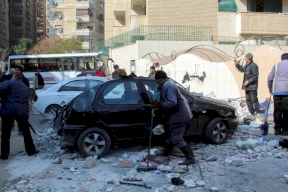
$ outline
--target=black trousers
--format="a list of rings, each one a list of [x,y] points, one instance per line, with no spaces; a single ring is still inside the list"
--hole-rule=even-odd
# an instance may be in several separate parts
[[[36,150],[33,141],[30,131],[29,127],[28,118],[26,117],[20,116],[4,115],[3,115],[1,116],[2,120],[2,127],[1,146],[1,156],[6,157],[8,157],[10,153],[10,138],[13,125],[14,121],[16,120],[20,129],[21,129],[23,137],[24,137],[25,149],[28,154],[34,154]]]
[[[257,112],[260,112],[260,107],[259,103],[258,98],[257,90],[247,90],[245,91],[246,99],[246,103],[248,108],[251,115],[254,115],[256,111]]]
[[[274,119],[275,127],[273,128],[278,129],[276,130],[282,129],[282,131],[288,131],[288,96],[274,96]]]
[[[173,150],[174,146],[179,148],[180,149],[186,146],[187,144],[184,139],[184,136],[186,129],[190,127],[190,124],[188,123],[179,123],[177,124],[166,124],[164,125],[165,129],[168,133],[167,134],[165,145],[165,154],[169,155]]]

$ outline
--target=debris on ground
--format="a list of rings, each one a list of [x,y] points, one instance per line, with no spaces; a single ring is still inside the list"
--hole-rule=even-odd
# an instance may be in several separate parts
[[[84,168],[87,168],[88,169],[93,167],[96,166],[97,162],[96,163],[97,159],[97,156],[92,156],[94,157],[89,156],[91,157],[87,157],[84,163]]]

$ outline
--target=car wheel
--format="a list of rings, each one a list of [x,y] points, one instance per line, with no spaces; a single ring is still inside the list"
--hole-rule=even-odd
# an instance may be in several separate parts
[[[229,134],[228,133],[228,128],[223,119],[221,118],[216,118],[212,120],[208,123],[208,124],[205,131],[206,135],[206,136],[210,141],[211,142],[215,144],[221,144],[225,143],[227,139]]]
[[[57,105],[50,105],[45,111],[45,113],[49,114],[49,116],[56,116],[56,112],[59,111],[61,112],[63,109],[61,106]]]
[[[78,138],[77,142],[77,146],[80,153],[83,157],[93,156],[97,155],[98,159],[104,156],[108,153],[109,150],[111,145],[111,141],[110,137],[107,132],[102,129],[98,128],[88,128],[88,129],[82,132]]]

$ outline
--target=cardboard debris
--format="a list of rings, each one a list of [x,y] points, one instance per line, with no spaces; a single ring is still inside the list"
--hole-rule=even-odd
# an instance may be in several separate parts
[[[132,168],[136,165],[134,163],[125,161],[120,161],[118,165],[115,167],[122,168]]]

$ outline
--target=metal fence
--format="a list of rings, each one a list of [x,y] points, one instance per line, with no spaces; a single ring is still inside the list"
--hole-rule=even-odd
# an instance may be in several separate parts
[[[105,41],[105,47],[110,48],[115,48],[135,43],[138,40],[157,40],[162,41],[160,40],[173,41],[212,41],[212,27],[208,26],[188,26],[154,25],[150,25],[148,26],[141,26],[128,32],[122,34],[112,38]]]

